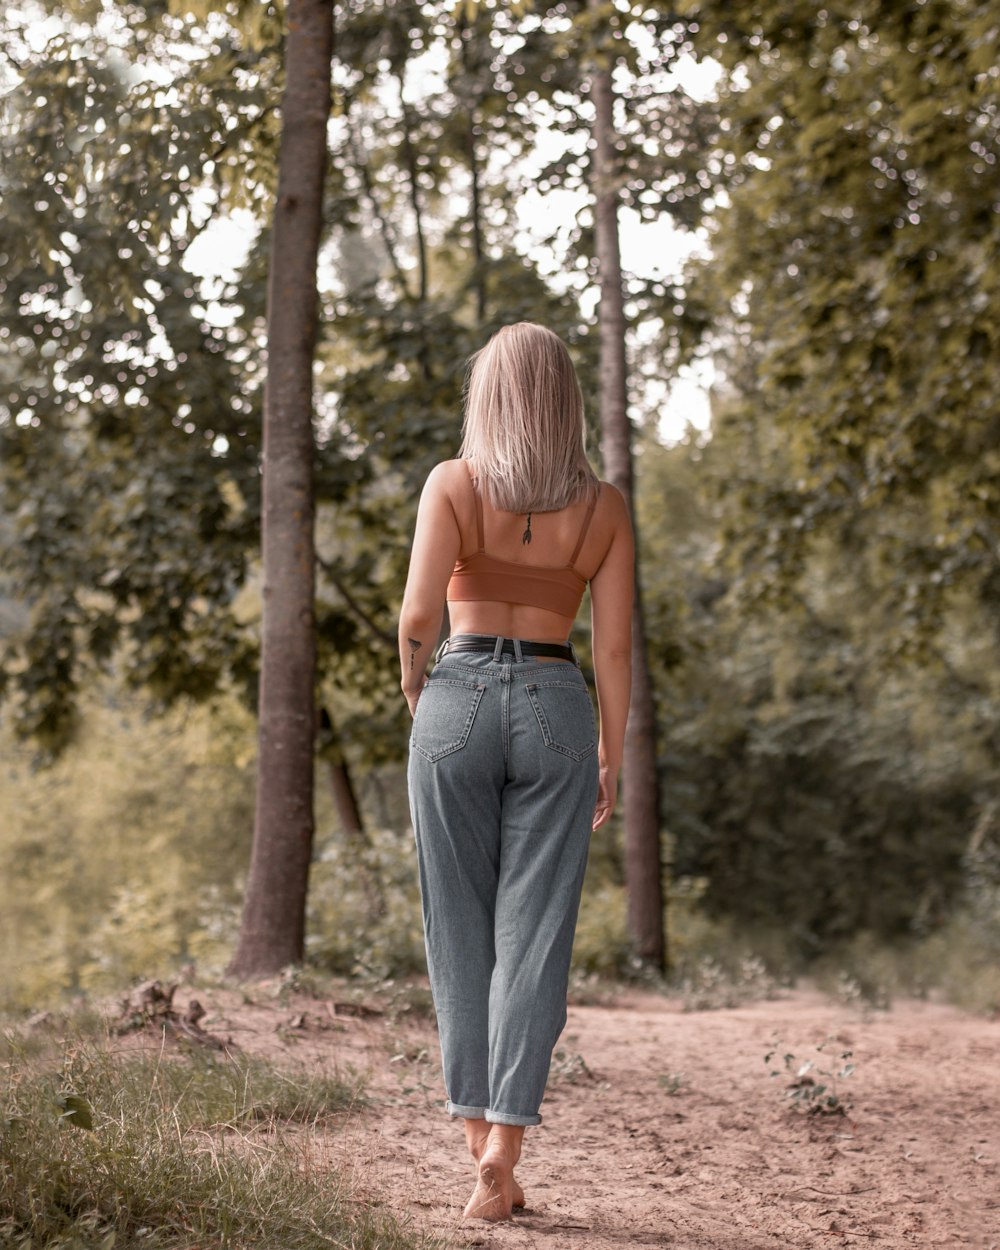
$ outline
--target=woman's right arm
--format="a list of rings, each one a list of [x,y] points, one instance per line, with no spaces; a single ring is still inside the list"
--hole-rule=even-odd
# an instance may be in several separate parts
[[[600,780],[593,825],[594,830],[607,821],[615,807],[631,688],[632,642],[632,614],[635,583],[634,540],[629,512],[622,494],[606,482],[601,490],[608,492],[614,510],[612,539],[605,558],[590,582],[592,609],[592,645],[599,710],[600,729],[598,749]]]
[[[455,479],[456,469],[467,476],[463,462],[449,461],[437,465],[429,475],[420,497],[409,568],[400,614],[398,634],[402,689],[411,713],[415,713],[417,703],[426,678],[425,673],[441,629],[448,583],[460,551],[461,534],[451,501],[449,484]]]

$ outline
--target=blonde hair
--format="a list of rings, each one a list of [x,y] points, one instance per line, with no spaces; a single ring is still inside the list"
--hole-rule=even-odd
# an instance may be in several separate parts
[[[472,462],[486,499],[497,510],[516,512],[555,511],[598,490],[598,480],[586,457],[582,391],[566,346],[557,334],[538,324],[524,321],[502,327],[470,359],[464,387],[465,408],[460,456]]]

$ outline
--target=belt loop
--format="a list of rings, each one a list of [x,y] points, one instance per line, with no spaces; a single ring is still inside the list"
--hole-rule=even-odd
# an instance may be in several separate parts
[[[504,638],[503,636],[497,636],[493,656],[493,662],[495,663],[500,661],[501,655],[503,650]]]
[[[515,662],[519,664],[523,662],[523,657],[521,649],[521,643],[519,638],[514,638],[512,639],[514,651]]]
[[[574,663],[578,669],[581,667],[580,662],[578,657],[572,640],[567,640],[567,644],[569,648]]]
[[[442,641],[434,657],[436,663],[447,653],[448,647],[451,640],[449,636]]]

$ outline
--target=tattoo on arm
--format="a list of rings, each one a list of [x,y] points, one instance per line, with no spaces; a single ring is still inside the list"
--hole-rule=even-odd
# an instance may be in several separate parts
[[[411,637],[407,639],[410,649],[410,669],[412,672],[414,665],[414,660],[415,654],[421,647],[423,645],[421,641]]]

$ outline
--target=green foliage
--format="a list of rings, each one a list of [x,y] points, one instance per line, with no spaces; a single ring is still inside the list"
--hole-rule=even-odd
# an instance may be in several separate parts
[[[949,1000],[964,1009],[996,1018],[1000,1013],[1000,831],[996,823],[996,806],[987,806],[963,857],[963,891],[959,904],[941,928],[927,938],[904,964],[900,974],[905,985],[915,984],[926,992],[926,985],[941,986]]]
[[[734,920],[744,932],[783,928],[786,952],[798,970],[861,930],[883,945],[915,940],[942,926],[963,895],[963,854],[997,772],[997,743],[992,709],[999,695],[997,645],[988,616],[971,596],[951,598],[932,658],[900,657],[889,671],[881,660],[895,625],[879,592],[887,572],[880,562],[830,541],[814,545],[793,597],[752,604],[746,590],[749,566],[725,544],[726,527],[743,513],[726,486],[740,473],[771,473],[768,457],[743,430],[723,421],[706,447],[692,441],[671,450],[646,448],[642,460],[643,509],[669,499],[667,515],[643,531],[649,552],[646,575],[653,603],[665,605],[651,616],[651,655],[660,659],[665,807],[673,877],[703,880],[702,904],[711,918]]]
[[[116,663],[127,680],[167,704],[232,688],[255,701],[258,610],[246,600],[255,593],[266,273],[282,85],[283,8],[275,5],[97,5],[79,0],[67,7],[45,6],[70,23],[38,52],[27,48],[18,18],[0,24],[0,150],[9,192],[0,240],[0,507],[10,518],[12,540],[2,551],[8,587],[29,618],[4,638],[0,679],[21,734],[54,756],[78,733],[77,702],[94,670]],[[640,5],[567,14],[561,7],[403,3],[338,10],[318,348],[315,479],[321,514],[317,616],[324,692],[347,739],[363,742],[373,764],[402,754],[404,715],[393,675],[392,638],[418,490],[432,464],[458,448],[462,362],[500,324],[525,318],[547,323],[571,343],[587,395],[596,393],[596,346],[579,302],[595,284],[586,212],[539,240],[546,254],[558,245],[566,272],[551,281],[524,251],[515,209],[527,187],[581,192],[587,180],[585,83],[592,58],[613,56],[629,79],[632,104],[619,119],[623,197],[646,220],[665,213],[690,225],[707,191],[697,160],[711,130],[711,110],[661,82],[691,47],[687,27]],[[234,280],[196,277],[198,237],[238,209],[256,240]],[[680,292],[658,280],[627,276],[631,316],[679,325]],[[551,158],[538,176],[509,163],[536,157],[542,135]],[[646,371],[665,378],[662,353],[652,353]]]
[[[838,1052],[839,1065],[834,1069],[819,1066],[819,1061],[811,1058],[801,1061],[791,1052],[782,1054],[782,1067],[769,1069],[771,1078],[792,1076],[792,1080],[785,1086],[785,1097],[790,1100],[794,1109],[805,1109],[806,1114],[847,1115],[851,1107],[843,1099],[837,1083],[845,1080],[855,1071],[855,1064],[848,1062],[854,1052],[847,1050]],[[830,1043],[837,1043],[839,1039],[829,1036],[814,1048],[824,1064],[829,1062],[825,1052]],[[781,1041],[775,1038],[771,1049],[764,1057],[764,1063],[770,1065],[781,1046]]]
[[[915,951],[913,961],[919,964],[918,985],[937,987],[945,999],[960,1008],[993,1019],[1000,1018],[1000,969],[994,953],[1000,925],[995,912],[988,926],[984,926],[971,918],[963,909],[959,909],[940,930],[926,939]]]
[[[329,1246],[332,1237],[352,1246],[399,1250],[432,1244],[407,1232],[376,1202],[354,1202],[345,1182],[318,1161],[317,1121],[356,1105],[358,1088],[324,1072],[280,1070],[263,1060],[224,1059],[199,1053],[183,1058],[114,1055],[101,1048],[74,1046],[63,1052],[59,1071],[16,1060],[7,1064],[0,1127],[0,1147],[6,1164],[0,1173],[0,1245],[101,1246],[140,1244],[176,1250],[194,1244],[266,1244],[307,1249]]]
[[[775,456],[772,472],[739,473],[728,490],[741,498],[725,534],[756,594],[789,594],[820,531],[853,551],[874,548],[886,567],[875,589],[893,613],[894,630],[885,647],[920,647],[937,634],[956,589],[995,609],[999,587],[995,560],[1000,471],[996,442],[996,397],[1000,389],[1000,220],[995,201],[1000,124],[996,67],[1000,46],[995,6],[985,0],[889,5],[866,2],[826,9],[784,3],[688,3],[680,11],[698,13],[701,55],[719,59],[726,68],[718,145],[709,160],[720,192],[710,213],[712,257],[697,267],[698,302],[714,309],[713,346],[733,399],[729,417]]]
[[[209,697],[228,676],[243,686],[254,681],[253,645],[231,613],[231,603],[246,574],[247,547],[256,527],[257,460],[256,377],[246,363],[247,338],[215,323],[206,306],[210,294],[185,266],[185,255],[205,223],[194,202],[208,185],[215,200],[272,179],[274,130],[260,124],[268,109],[274,60],[223,41],[213,55],[188,57],[121,13],[117,21],[103,20],[51,38],[41,52],[28,52],[13,21],[0,26],[0,68],[5,84],[0,114],[5,211],[0,230],[0,505],[11,518],[12,538],[2,554],[12,590],[30,610],[28,629],[5,640],[2,658],[20,732],[51,753],[62,749],[73,732],[76,699],[87,674],[122,654],[127,679],[165,701],[182,696]],[[241,294],[232,286],[220,298],[236,304]]]
[[[995,428],[998,221],[994,193],[997,138],[996,27],[987,5],[856,6],[837,12],[792,5],[684,4],[681,11],[699,20],[698,51],[725,66],[717,142],[705,165],[717,193],[707,209],[713,252],[688,273],[690,298],[712,326],[685,350],[713,353],[719,372],[710,443],[693,440],[669,452],[647,445],[640,460],[641,513],[653,659],[662,696],[664,799],[676,876],[701,880],[707,916],[753,934],[781,927],[792,967],[814,966],[840,992],[879,1002],[922,951],[957,941],[957,916],[966,916],[964,852],[994,793],[998,766],[995,606]],[[997,924],[997,903],[988,896],[975,932],[985,936]]]
[[[835,991],[872,999],[937,983],[982,1010],[997,1002],[998,899],[990,868],[968,858],[997,780],[997,378],[996,21],[980,0],[830,11],[789,4],[681,4],[681,18],[657,9],[403,3],[347,6],[339,15],[325,220],[316,410],[321,694],[374,831],[366,848],[335,837],[321,789],[309,950],[319,966],[379,979],[423,966],[414,862],[398,765],[407,737],[393,638],[417,493],[429,467],[458,447],[462,361],[500,323],[525,318],[549,323],[570,342],[588,395],[596,391],[596,343],[580,310],[594,283],[588,212],[552,222],[541,249],[565,262],[557,279],[524,254],[515,215],[524,182],[491,158],[552,151],[534,182],[543,193],[582,188],[587,180],[585,75],[593,59],[620,59],[622,194],[641,217],[712,226],[713,257],[676,283],[626,275],[630,316],[663,331],[635,360],[636,376],[669,379],[677,360],[712,349],[721,373],[711,438],[664,450],[647,434],[636,457],[642,575],[662,738],[664,842],[674,971],[701,1001],[739,992],[741,959],[761,958],[772,977],[814,966]],[[77,25],[29,55],[14,12],[0,20],[0,139],[6,212],[0,227],[0,690],[41,759],[80,741],[45,778],[7,732],[0,788],[0,943],[9,1001],[26,1006],[70,987],[100,990],[182,959],[210,968],[228,953],[251,828],[253,725],[238,704],[254,702],[260,591],[255,552],[268,231],[282,83],[283,10],[271,4],[110,6],[78,0],[67,9]],[[620,853],[613,828],[595,837],[578,933],[577,970],[628,974]],[[210,221],[241,207],[257,238],[234,281],[197,279],[192,248]],[[689,48],[721,60],[728,75],[718,105],[697,106],[664,78]],[[136,688],[171,715],[156,723],[137,714]],[[95,671],[110,681],[95,704]],[[923,951],[924,979],[907,966]]]
[[[424,950],[415,847],[411,833],[376,829],[369,834],[367,847],[331,838],[320,849],[311,871],[308,916],[307,954],[310,962],[326,971],[381,980],[425,969]]]
[[[624,887],[620,882],[601,879],[598,873],[589,869],[581,904],[573,950],[573,966],[578,972],[605,977],[618,978],[629,970],[631,949],[626,930],[626,897]]]
[[[616,978],[629,972],[630,948],[626,926],[626,900],[621,859],[621,837],[618,821],[614,820],[592,834],[585,879],[573,949],[572,975],[577,978]]]
[[[49,1003],[65,991],[118,989],[128,981],[192,959],[204,968],[220,967],[230,952],[253,820],[254,724],[235,699],[219,699],[215,707],[177,708],[167,717],[151,718],[143,702],[106,684],[89,695],[83,740],[48,771],[35,771],[30,752],[5,735],[0,786],[0,879],[4,884],[0,915],[0,957],[7,972],[0,1009]]]
[[[549,1076],[549,1084],[553,1086],[565,1085],[592,1084],[596,1078],[581,1054],[557,1047],[553,1053]]]
[[[849,704],[841,710],[805,700],[783,710],[749,711],[726,740],[715,734],[708,741],[686,740],[682,766],[684,788],[696,789],[706,821],[683,831],[687,847],[698,836],[698,869],[710,879],[706,905],[753,923],[781,914],[793,939],[814,952],[860,928],[871,928],[887,939],[911,932],[922,918],[944,914],[960,887],[960,856],[973,811],[965,777],[928,781],[918,763],[874,747],[862,734],[868,728],[872,737],[881,728],[874,717]],[[905,729],[897,744],[906,748]]]

